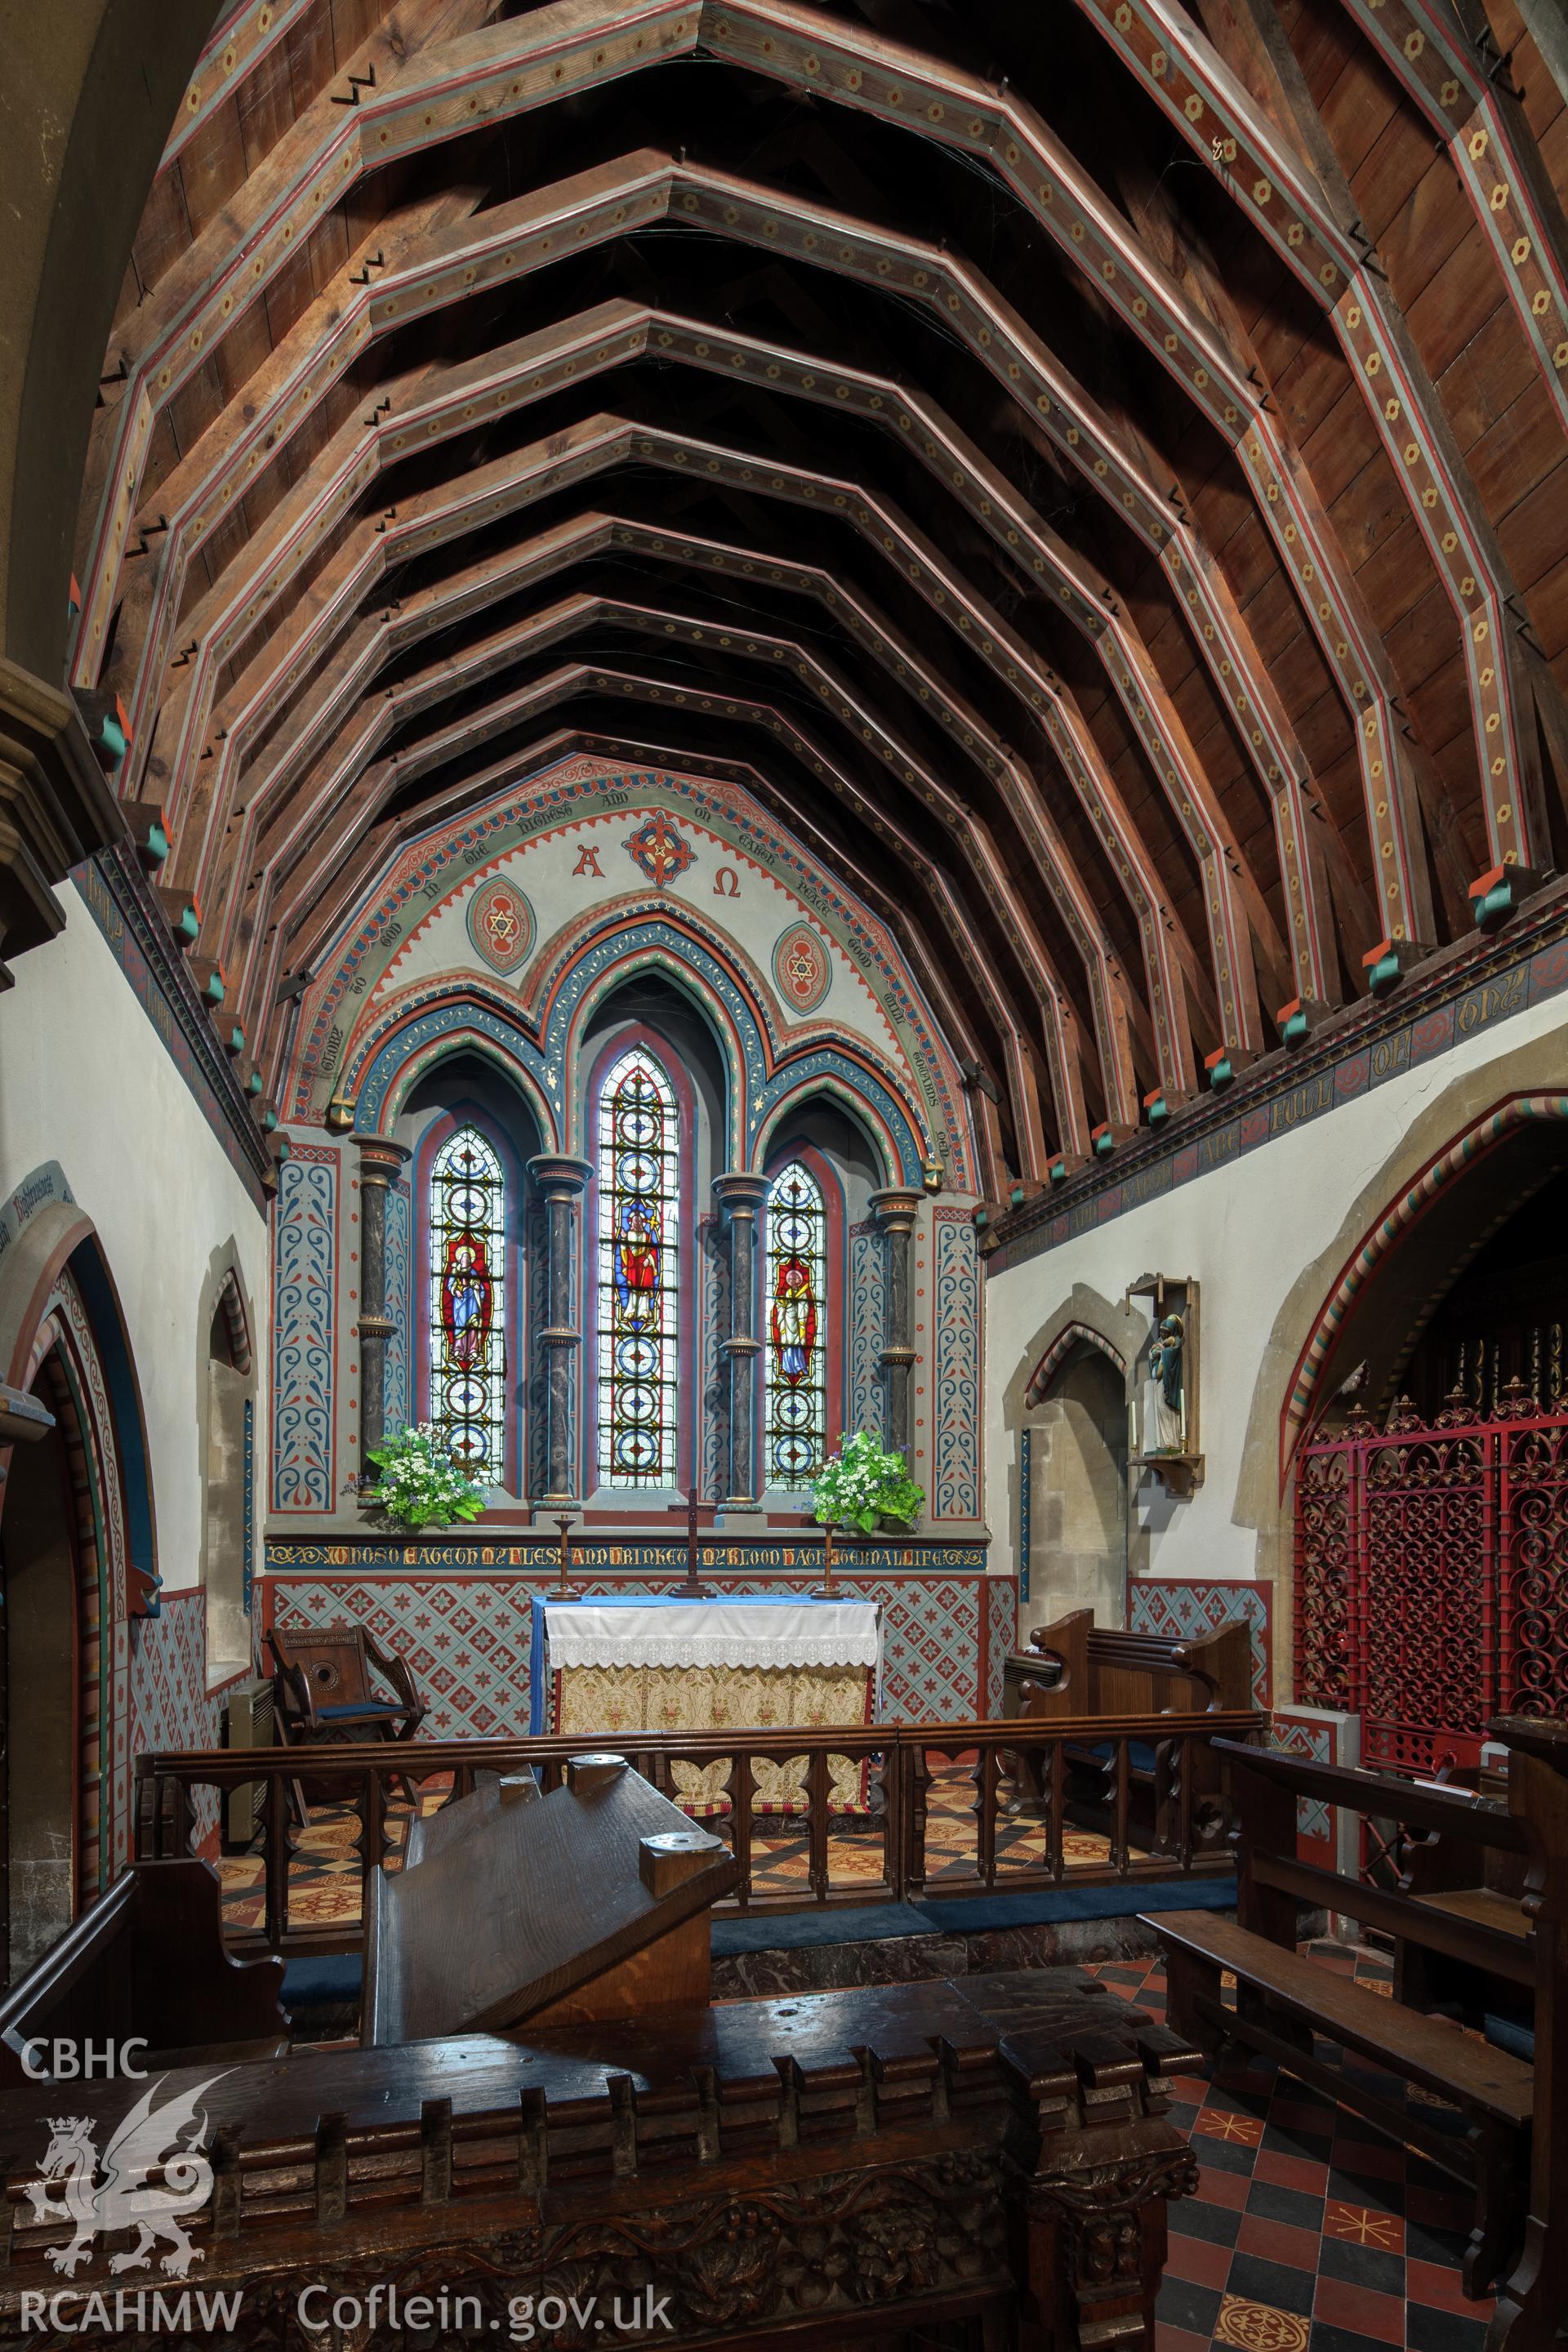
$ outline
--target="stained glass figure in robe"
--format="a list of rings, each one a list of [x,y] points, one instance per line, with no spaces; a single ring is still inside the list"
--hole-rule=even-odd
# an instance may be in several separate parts
[[[430,1323],[431,1418],[447,1440],[454,1460],[471,1478],[494,1485],[503,1482],[505,1427],[504,1266],[504,1175],[495,1151],[476,1129],[465,1126],[442,1145],[432,1171],[430,1206],[431,1319]]]
[[[799,1487],[820,1471],[826,1453],[826,1217],[822,1192],[805,1165],[795,1160],[779,1172],[769,1191],[766,1215],[765,1262],[768,1309],[764,1396],[768,1480],[776,1486]]]
[[[598,1467],[601,1483],[618,1486],[671,1486],[677,1484],[679,1213],[679,1203],[678,1109],[669,1082],[655,1059],[640,1048],[619,1057],[606,1076],[600,1098],[598,1130],[599,1297]]]

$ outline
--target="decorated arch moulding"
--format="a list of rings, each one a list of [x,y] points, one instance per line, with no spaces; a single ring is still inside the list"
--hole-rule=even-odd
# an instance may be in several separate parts
[[[135,1570],[138,1604],[154,1610],[159,1583],[154,1507],[141,1386],[120,1297],[92,1222],[77,1202],[59,1162],[48,1161],[33,1170],[0,1205],[0,1381],[26,1391],[51,1347],[65,1335],[83,1369],[83,1402],[104,1433],[99,1451],[102,1460],[114,1464],[113,1493],[99,1498],[119,1529],[121,1593],[132,1570]],[[0,1481],[0,1514],[6,1490]]]
[[[1568,1094],[1511,1094],[1473,1119],[1401,1187],[1343,1265],[1300,1352],[1280,1414],[1279,1469],[1282,1490],[1295,1453],[1310,1423],[1342,1325],[1363,1290],[1442,1193],[1512,1133],[1534,1122],[1568,1122]]]
[[[831,1097],[843,1105],[846,1112],[870,1142],[881,1164],[880,1186],[889,1189],[916,1181],[906,1156],[883,1122],[877,1118],[864,1090],[829,1076],[804,1075],[787,1070],[780,1073],[780,1081],[789,1081],[784,1091],[776,1093],[757,1124],[751,1150],[751,1170],[763,1173],[776,1136],[807,1098]]]
[[[1004,1389],[1004,1419],[1008,1429],[1019,1426],[1026,1413],[1041,1402],[1048,1382],[1076,1346],[1086,1343],[1099,1351],[1126,1378],[1147,1331],[1144,1318],[1120,1302],[1108,1299],[1091,1286],[1079,1282],[1019,1354]]]
[[[730,860],[764,875],[797,901],[802,915],[849,960],[907,1055],[922,1107],[916,1124],[942,1134],[952,1181],[961,1190],[973,1190],[973,1148],[959,1073],[916,981],[890,934],[738,785],[670,770],[616,771],[591,753],[575,753],[549,766],[455,834],[423,834],[390,856],[374,908],[342,932],[306,1002],[295,1070],[282,1087],[299,1120],[319,1119],[346,1063],[354,1024],[342,1019],[348,1001],[367,1003],[410,943],[409,915],[414,910],[414,929],[479,878],[497,874],[510,855],[599,816],[623,819],[627,812],[659,805],[710,835]],[[353,1038],[353,1058],[363,1062],[364,1039]],[[760,987],[759,1001],[770,1003],[772,990]]]
[[[917,1183],[925,1154],[925,1129],[901,1079],[839,1040],[793,1046],[777,1063],[756,1008],[731,970],[694,937],[667,901],[658,919],[629,930],[615,918],[580,945],[552,992],[549,1022],[542,1038],[527,1034],[518,1004],[494,992],[487,1003],[470,975],[437,977],[397,1000],[344,1066],[341,1090],[354,1098],[359,1131],[390,1133],[416,1077],[462,1045],[476,1047],[510,1070],[537,1107],[552,1149],[574,1150],[582,1111],[567,1087],[584,1027],[596,1004],[637,970],[662,970],[714,1019],[731,1072],[728,1145],[732,1167],[752,1164],[759,1133],[786,1097],[837,1088],[880,1134],[883,1150],[900,1181]]]
[[[442,983],[420,994],[418,1004],[403,1007],[344,1085],[356,1097],[355,1132],[393,1136],[412,1089],[432,1068],[458,1053],[468,1052],[489,1063],[515,1087],[535,1115],[545,1151],[562,1150],[562,1129],[553,1098],[545,1083],[542,1061],[531,1041],[520,1033],[510,1008],[478,1003],[470,980]]]

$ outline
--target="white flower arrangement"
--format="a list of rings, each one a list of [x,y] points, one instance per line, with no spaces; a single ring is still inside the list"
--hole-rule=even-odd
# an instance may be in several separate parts
[[[471,1481],[452,1459],[447,1442],[433,1423],[424,1423],[390,1432],[365,1459],[375,1474],[374,1484],[362,1480],[360,1492],[365,1500],[374,1502],[385,1517],[410,1531],[479,1518],[485,1508],[486,1489]]]
[[[817,1522],[852,1526],[869,1536],[884,1518],[915,1523],[924,1508],[924,1493],[909,1475],[904,1455],[887,1452],[876,1436],[868,1432],[856,1432],[843,1441],[839,1454],[828,1458],[812,1486]]]

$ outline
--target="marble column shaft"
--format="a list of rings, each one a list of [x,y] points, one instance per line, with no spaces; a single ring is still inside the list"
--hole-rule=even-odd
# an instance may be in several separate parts
[[[545,1466],[546,1492],[539,1499],[545,1507],[574,1502],[571,1433],[581,1422],[579,1387],[581,1335],[576,1319],[576,1297],[573,1279],[574,1229],[578,1202],[593,1169],[589,1161],[563,1156],[542,1155],[528,1162],[528,1175],[543,1200],[545,1215],[545,1321],[537,1335],[544,1354]]]
[[[721,1457],[725,1465],[725,1501],[737,1507],[755,1505],[766,1482],[757,1448],[760,1339],[757,1330],[758,1220],[769,1188],[766,1177],[746,1171],[731,1171],[714,1179],[712,1190],[720,1207],[728,1257],[730,1307],[728,1332],[719,1345],[724,1370],[721,1410],[726,1425],[722,1433]]]
[[[910,1261],[910,1243],[921,1195],[903,1189],[890,1189],[871,1194],[869,1202],[883,1235],[885,1256],[885,1298],[884,1339],[880,1353],[885,1393],[885,1443],[889,1450],[910,1456],[912,1440],[910,1408],[910,1373],[916,1356],[911,1337]]]
[[[359,1367],[360,1473],[365,1477],[369,1454],[380,1445],[385,1433],[384,1367],[386,1341],[398,1329],[405,1309],[404,1301],[387,1301],[385,1245],[387,1195],[411,1154],[405,1146],[381,1137],[356,1137],[360,1160],[360,1311],[357,1323]]]

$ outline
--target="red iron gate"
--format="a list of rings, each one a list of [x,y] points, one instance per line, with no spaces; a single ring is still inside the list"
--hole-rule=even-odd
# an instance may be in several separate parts
[[[1364,1762],[1425,1773],[1444,1762],[1474,1763],[1490,1717],[1502,1712],[1558,1716],[1568,1704],[1568,1412],[1543,1412],[1516,1381],[1489,1419],[1457,1402],[1428,1425],[1404,1401],[1384,1433],[1356,1415],[1340,1434],[1307,1444],[1299,1457],[1295,1505],[1295,1684],[1298,1701],[1361,1715]]]

